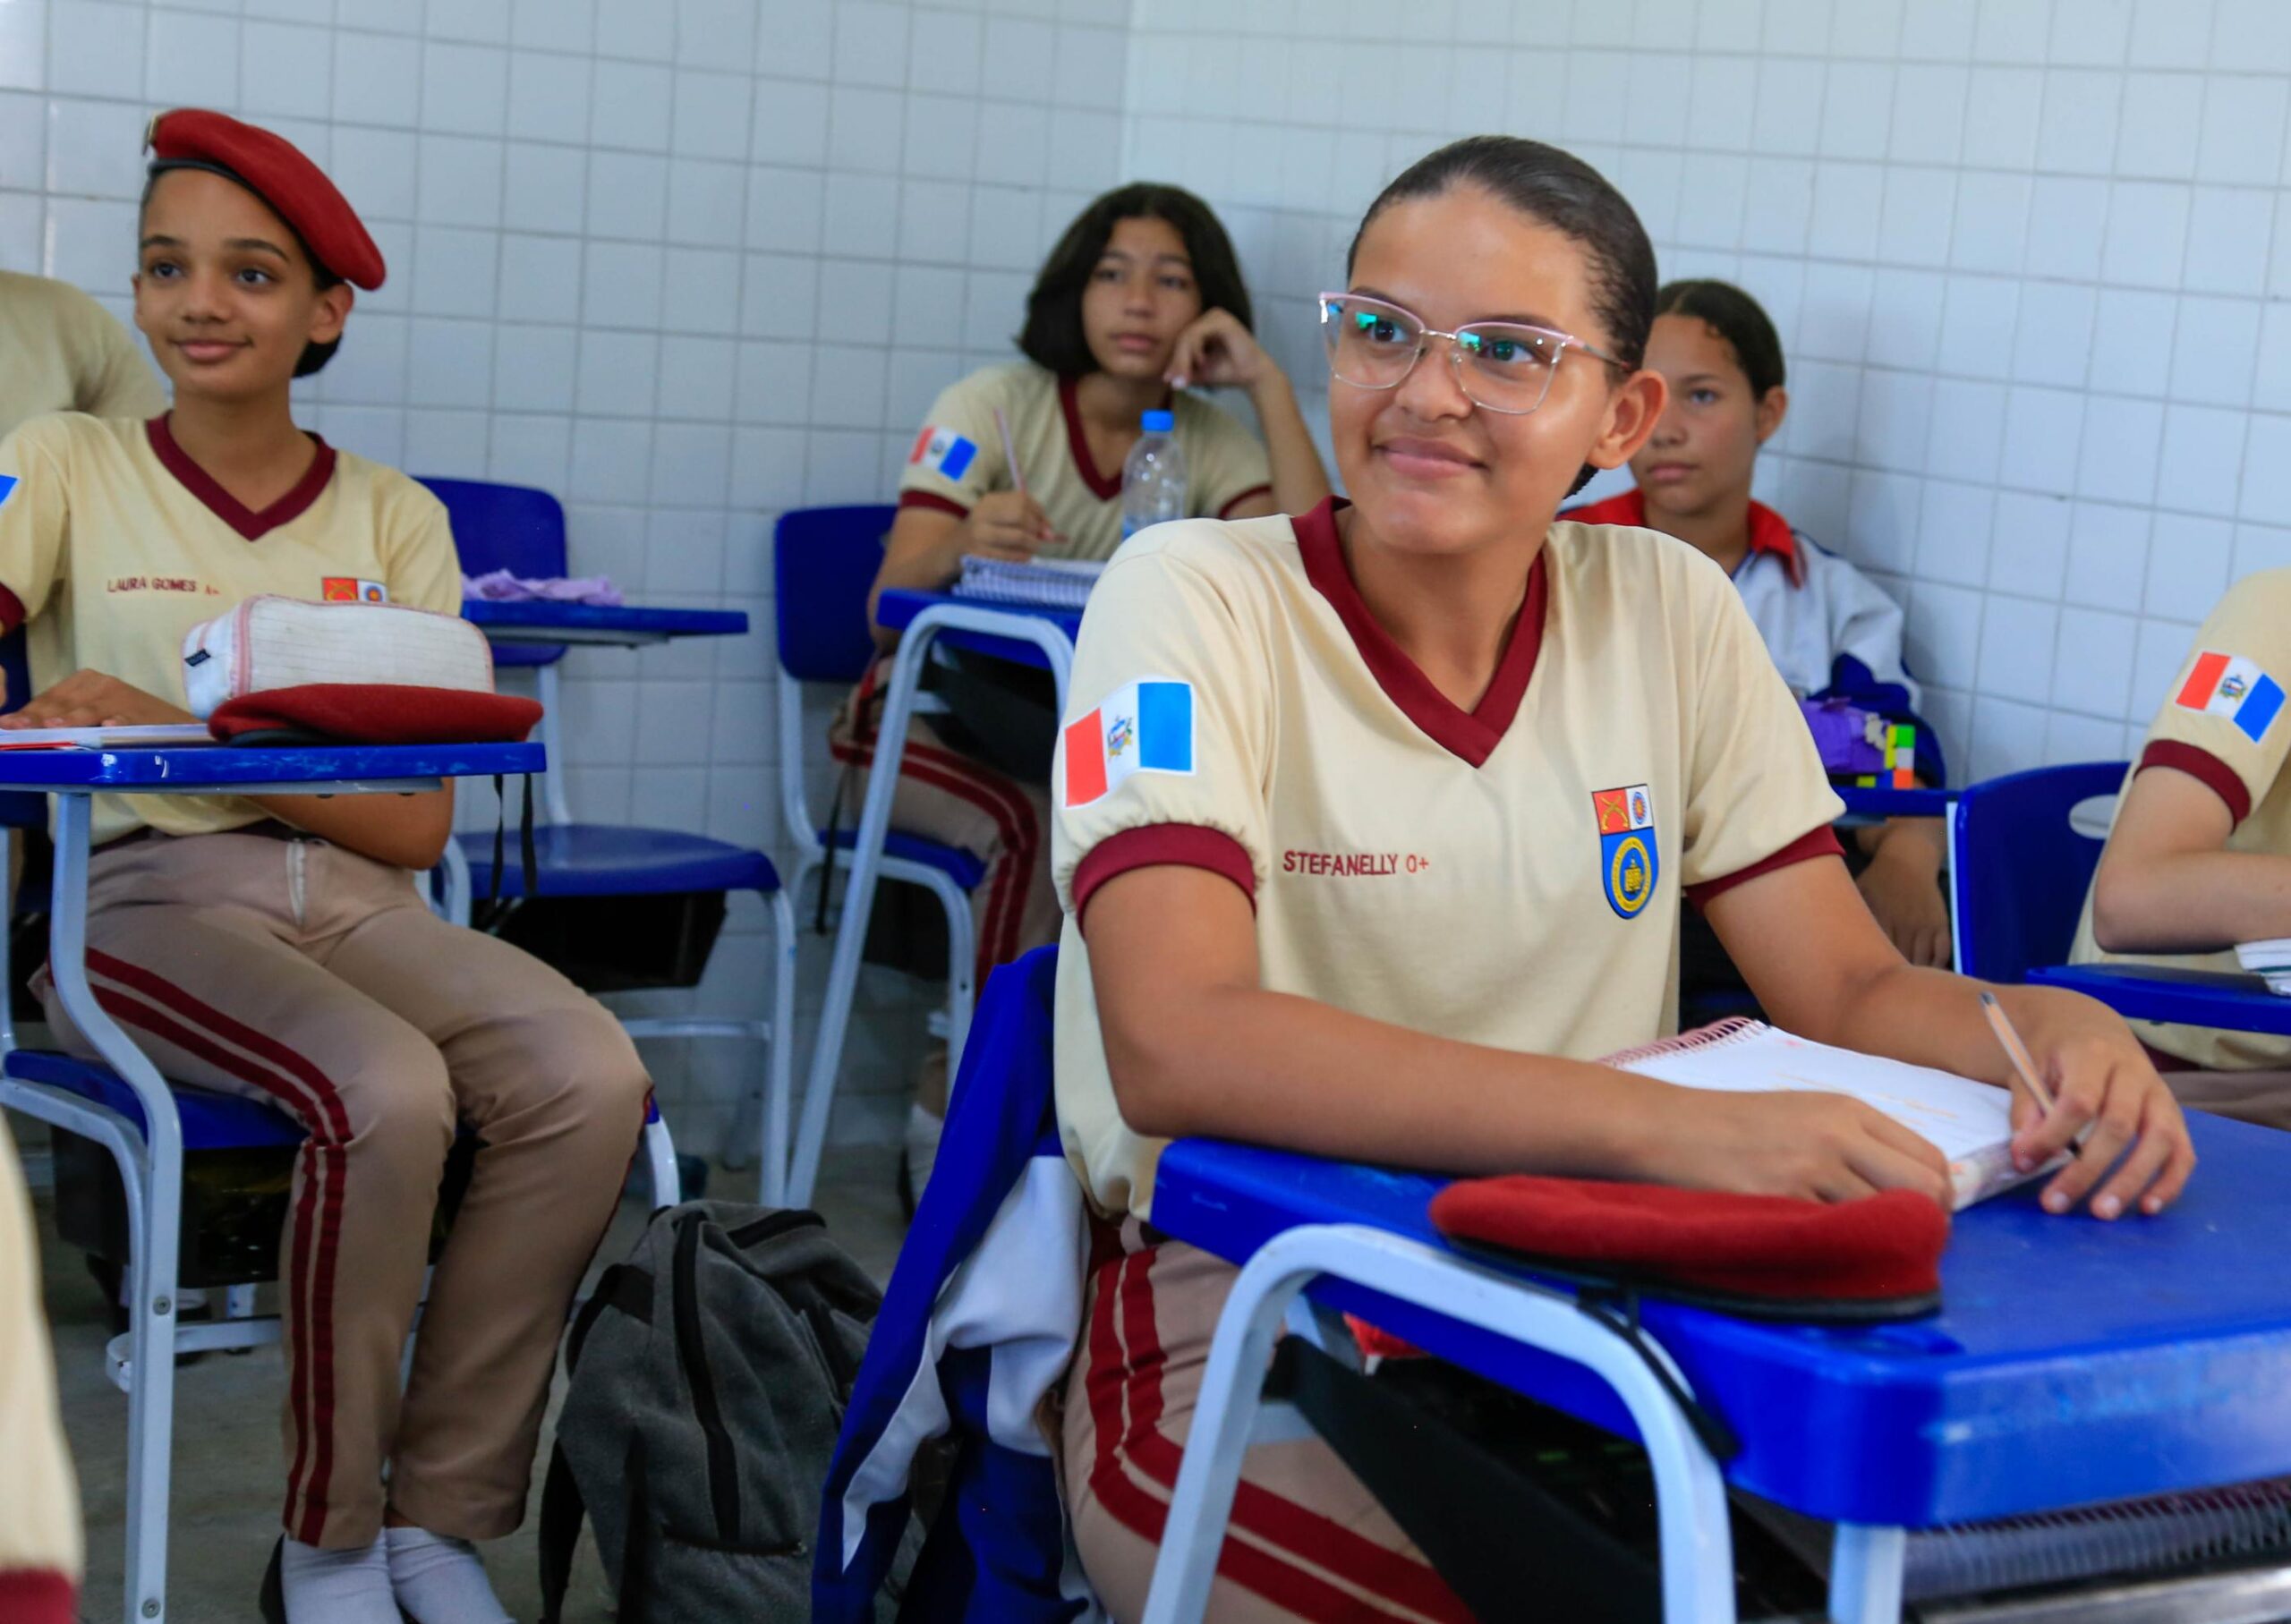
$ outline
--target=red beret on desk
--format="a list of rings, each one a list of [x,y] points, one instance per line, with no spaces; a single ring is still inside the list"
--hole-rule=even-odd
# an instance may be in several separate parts
[[[522,743],[542,717],[542,706],[532,699],[467,690],[405,684],[314,684],[260,691],[227,701],[209,717],[209,732],[221,742],[254,744],[323,741],[371,744]]]
[[[1510,1175],[1452,1184],[1432,1200],[1429,1217],[1451,1241],[1563,1275],[1635,1288],[1649,1295],[1768,1318],[1862,1320],[1907,1317],[1938,1305],[1938,1263],[1949,1231],[1949,1216],[1929,1197],[1897,1189],[1841,1203],[1635,1184]]]
[[[360,288],[371,291],[380,288],[387,274],[383,256],[349,203],[324,173],[294,145],[271,132],[206,109],[181,109],[157,115],[147,129],[146,146],[153,155],[152,174],[177,167],[193,167],[223,174],[256,194],[288,224],[325,270]]]

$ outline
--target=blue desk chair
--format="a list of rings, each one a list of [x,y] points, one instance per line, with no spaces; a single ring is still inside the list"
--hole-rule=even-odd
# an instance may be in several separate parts
[[[543,822],[534,832],[541,894],[557,897],[641,897],[696,892],[754,892],[770,911],[774,939],[772,1013],[769,1022],[720,1018],[643,1017],[622,1020],[633,1038],[735,1038],[767,1043],[770,1058],[762,1085],[761,1200],[771,1205],[781,1202],[786,1183],[794,1015],[796,934],[792,910],[772,861],[764,852],[683,831],[576,821],[565,793],[558,667],[567,650],[564,646],[498,645],[496,666],[532,667],[544,715],[538,732],[553,768],[541,779]],[[567,570],[565,516],[558,499],[546,492],[524,487],[442,478],[422,481],[447,505],[463,570],[473,576],[505,568],[523,576],[561,577]],[[496,880],[491,836],[463,835],[458,842],[473,894],[490,894]],[[512,848],[503,860],[498,893],[509,898],[527,895],[522,855]],[[741,1123],[734,1123],[727,1162],[740,1160]]]
[[[2085,802],[2115,795],[2124,782],[2125,762],[2080,764],[2029,770],[1975,785],[1961,792],[1951,822],[1951,875],[1956,969],[1963,974],[2007,983],[2023,981],[2031,970],[2065,962],[2105,838],[2072,824],[2071,814]]]
[[[921,1444],[950,1434],[954,1443],[946,1491],[906,1587],[901,1616],[956,1624],[1064,1624],[1094,1611],[1071,1556],[1053,1465],[1032,1416],[1043,1394],[1063,1379],[1078,1327],[1088,1241],[1080,1186],[1065,1162],[1052,1116],[1052,1026],[1057,948],[1043,947],[992,973],[951,1101],[938,1169],[924,1189],[856,1382],[825,1487],[814,1552],[812,1613],[816,1624],[872,1624],[910,1518],[911,1469]]]
[[[806,795],[805,769],[818,742],[805,735],[802,684],[814,682],[845,693],[861,678],[876,654],[865,605],[897,509],[888,504],[796,510],[782,514],[775,527],[774,567],[779,689],[779,772],[785,825],[799,855],[792,889],[799,894],[814,870],[850,867],[861,807],[856,786],[832,827],[815,819]],[[974,1004],[975,943],[969,897],[984,878],[984,863],[972,852],[895,830],[889,833],[881,870],[882,878],[924,888],[938,900],[946,920],[949,965],[946,1008],[933,1022],[933,1032],[949,1043],[950,1065],[958,1068]],[[831,1063],[823,1074],[832,1079],[839,1069]],[[816,1107],[806,1099],[807,1121]]]
[[[129,1254],[128,1329],[108,1339],[106,1351],[106,1375],[129,1399],[124,1618],[137,1624],[165,1608],[164,1586],[145,1582],[143,1576],[165,1562],[169,1523],[166,1465],[149,1478],[140,1465],[156,1451],[163,1464],[171,1457],[175,1369],[173,1358],[149,1375],[137,1371],[130,1356],[138,1322],[155,1311],[168,1315],[175,1354],[257,1348],[280,1340],[279,1317],[258,1313],[255,1282],[224,1287],[209,1320],[187,1324],[175,1311],[181,1294],[180,1278],[137,1278],[147,1228],[159,1220],[149,1209],[151,1135],[145,1111],[136,1094],[111,1068],[57,1051],[21,1047],[13,1019],[9,931],[0,927],[0,1106],[94,1142],[111,1153],[124,1195]],[[307,1135],[290,1117],[262,1103],[187,1084],[170,1085],[184,1154],[297,1146]],[[670,1134],[654,1104],[648,1101],[643,1148],[656,1204],[672,1204],[680,1197],[677,1162]],[[44,796],[0,793],[0,824],[16,839],[47,824]],[[0,641],[0,672],[4,670],[11,711],[31,693],[21,629]]]

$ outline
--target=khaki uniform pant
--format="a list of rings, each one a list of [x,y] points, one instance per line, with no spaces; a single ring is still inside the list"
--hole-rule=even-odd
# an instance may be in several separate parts
[[[1021,782],[947,746],[925,717],[910,720],[891,814],[894,829],[971,852],[986,864],[984,877],[971,896],[976,940],[975,980],[982,991],[989,970],[1059,938],[1062,919],[1050,870],[1050,809],[1045,787]],[[839,762],[864,769],[872,766],[879,700],[877,667],[839,711],[830,735],[830,754]],[[843,796],[847,814],[855,823],[865,792],[866,772],[860,771]]]
[[[1124,1254],[1094,1268],[1086,1303],[1083,1337],[1064,1391],[1060,1457],[1065,1494],[1084,1570],[1113,1618],[1126,1624],[1141,1617],[1217,1317],[1237,1274],[1231,1266],[1185,1243],[1154,1239],[1133,1220],[1123,1226]],[[1369,1492],[1324,1442],[1309,1439],[1253,1446],[1246,1459],[1206,1613],[1210,1624],[1287,1624],[1290,1620],[1470,1624],[1470,1614]]]
[[[2291,1130],[2291,1071],[2210,1071],[2164,1069],[2160,1075],[2182,1106],[2275,1128]]]
[[[342,1549],[372,1543],[388,1504],[421,1527],[475,1541],[503,1536],[521,1522],[558,1340],[571,1298],[609,1219],[643,1128],[649,1078],[618,1022],[551,968],[499,940],[439,921],[421,902],[407,872],[314,839],[233,833],[183,838],[149,838],[98,855],[92,866],[88,962],[97,999],[170,1077],[266,1101],[293,1115],[311,1135],[297,1154],[280,1271],[285,1303],[286,1533],[305,1543]],[[442,1168],[459,1121],[481,1139],[473,1176],[433,1280],[409,1382],[400,1397],[399,1358],[419,1301]],[[38,987],[63,1042],[76,1053],[92,1050],[65,1021],[44,974]]]

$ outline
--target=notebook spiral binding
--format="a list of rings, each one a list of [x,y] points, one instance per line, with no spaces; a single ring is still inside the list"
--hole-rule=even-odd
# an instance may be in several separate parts
[[[1066,560],[1046,560],[1024,564],[967,555],[962,561],[962,574],[951,589],[957,597],[1082,610],[1103,568],[1099,564]]]
[[[1766,1024],[1746,1016],[1737,1016],[1649,1043],[1622,1050],[1601,1058],[1597,1063],[1612,1067],[1626,1068],[1637,1063],[1671,1054],[1708,1049],[1756,1036],[1771,1029]]]
[[[2216,1489],[2102,1504],[2067,1510],[1912,1533],[1908,1544],[1904,1581],[1906,1598],[1917,1600],[2066,1582],[2099,1575],[2181,1568],[2282,1552],[2291,1546],[2291,1477],[2277,1477]]]

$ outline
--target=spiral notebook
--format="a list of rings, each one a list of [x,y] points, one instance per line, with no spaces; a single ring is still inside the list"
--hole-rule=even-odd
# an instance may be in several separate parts
[[[1104,567],[1102,562],[1057,559],[1020,563],[967,555],[963,557],[961,574],[952,589],[957,596],[1081,611]]]
[[[1920,1134],[1940,1150],[1950,1164],[1956,1211],[2042,1174],[2047,1168],[2024,1174],[2014,1167],[2010,1152],[2009,1096],[2006,1090],[1945,1072],[1818,1043],[1739,1016],[1606,1059],[1606,1064],[1682,1086],[1732,1092],[1818,1091],[1858,1098]]]

